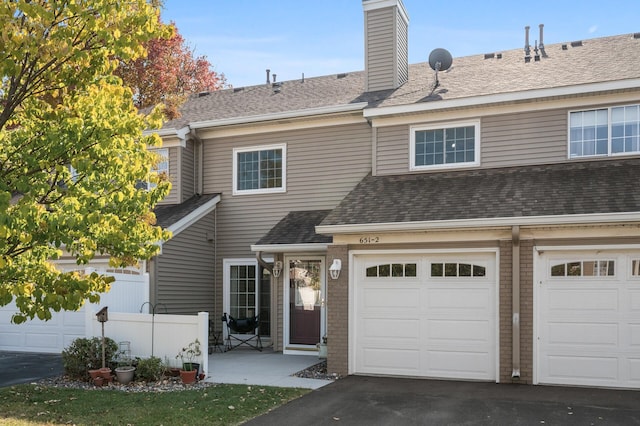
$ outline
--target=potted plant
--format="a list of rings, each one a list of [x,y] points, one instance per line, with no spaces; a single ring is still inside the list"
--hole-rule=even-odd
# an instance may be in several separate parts
[[[197,339],[190,343],[185,347],[175,356],[180,359],[182,364],[182,367],[180,371],[180,375],[183,383],[188,384],[195,382],[198,371],[199,364],[194,363],[194,358],[201,356],[200,341]]]

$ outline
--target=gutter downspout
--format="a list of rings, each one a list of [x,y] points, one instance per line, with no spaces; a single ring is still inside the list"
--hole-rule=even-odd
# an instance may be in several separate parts
[[[262,252],[260,251],[258,252],[256,252],[256,258],[258,262],[262,267],[266,269],[273,275],[273,265],[266,262],[262,257]]]
[[[512,379],[520,379],[520,230],[519,225],[512,226],[512,315],[513,313],[512,322]]]
[[[195,189],[197,194],[202,195],[203,193],[203,163],[204,165],[203,156],[203,141],[199,137],[195,129],[190,129],[190,136],[196,141],[197,145],[196,153],[197,157],[196,187]]]

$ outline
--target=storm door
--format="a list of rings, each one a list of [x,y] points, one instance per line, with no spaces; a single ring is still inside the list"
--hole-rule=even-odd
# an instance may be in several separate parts
[[[325,291],[324,259],[315,257],[288,258],[288,287],[286,292],[288,299],[288,329],[285,334],[288,338],[286,343],[293,349],[311,346],[315,349],[316,344],[320,342],[321,333],[324,332],[324,312],[323,314]]]

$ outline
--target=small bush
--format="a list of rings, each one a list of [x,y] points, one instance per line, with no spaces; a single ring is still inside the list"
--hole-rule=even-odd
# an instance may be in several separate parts
[[[162,361],[159,357],[151,356],[150,358],[142,359],[138,361],[135,373],[137,380],[152,381],[156,381],[161,379],[166,368]]]
[[[95,337],[90,339],[84,338],[76,338],[66,349],[62,351],[62,357],[65,374],[71,378],[89,380],[88,370],[102,368],[102,338]],[[105,337],[105,354],[106,366],[112,368],[112,360],[118,349],[116,342],[112,338]]]

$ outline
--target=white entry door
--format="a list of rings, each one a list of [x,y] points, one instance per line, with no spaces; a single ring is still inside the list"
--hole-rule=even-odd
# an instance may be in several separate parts
[[[547,384],[640,388],[640,252],[607,250],[575,251],[559,251],[543,250],[536,263],[537,295],[536,299],[537,331],[537,382]]]
[[[353,308],[355,321],[353,326],[354,348],[353,373],[358,374],[374,374],[497,381],[496,334],[497,315],[496,304],[495,252],[490,253],[398,254],[355,255],[355,298]]]

